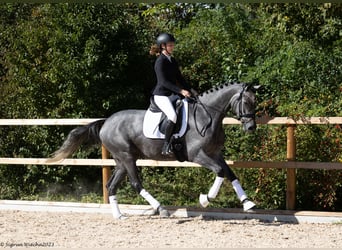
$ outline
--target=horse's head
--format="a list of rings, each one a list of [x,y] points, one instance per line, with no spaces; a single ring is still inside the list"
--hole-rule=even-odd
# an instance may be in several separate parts
[[[234,96],[236,96],[234,105],[232,105],[233,109],[233,110],[242,124],[245,132],[252,132],[256,130],[255,114],[256,100],[255,95],[256,91],[261,87],[259,85],[255,86],[251,85],[243,85],[241,91]]]

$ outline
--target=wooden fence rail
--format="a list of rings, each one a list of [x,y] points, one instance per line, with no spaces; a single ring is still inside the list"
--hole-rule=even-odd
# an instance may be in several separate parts
[[[251,161],[247,162],[235,161],[226,161],[230,166],[238,168],[277,168],[286,169],[287,173],[286,182],[286,208],[290,210],[295,209],[296,179],[296,169],[311,169],[342,170],[342,163],[324,162],[296,162],[296,144],[295,131],[296,125],[325,124],[342,124],[342,117],[303,117],[297,120],[285,117],[262,117],[255,120],[259,124],[279,125],[283,124],[287,125],[287,159],[281,162],[265,162]],[[102,159],[68,159],[55,163],[46,163],[47,158],[0,158],[0,164],[27,165],[67,165],[90,166],[102,166],[103,197],[104,203],[108,203],[108,194],[105,186],[111,175],[111,168],[116,165],[114,160],[110,160],[108,151],[102,146]],[[97,120],[96,117],[92,119],[0,119],[0,126],[54,125],[84,125]],[[137,160],[137,166],[164,167],[200,167],[200,165],[189,162],[165,161],[143,160]],[[240,124],[240,121],[233,118],[224,118],[223,125],[229,125]]]
[[[295,120],[289,117],[260,117],[255,119],[258,124],[279,125],[284,124],[288,125],[292,124],[296,125],[305,124],[309,125],[310,124],[342,124],[342,117],[303,117]],[[97,120],[101,118],[90,118],[74,119],[70,118],[68,119],[0,119],[0,126],[11,126],[15,125],[19,126],[32,125],[84,125]],[[242,124],[239,120],[232,118],[227,117],[223,119],[223,125],[233,125]]]

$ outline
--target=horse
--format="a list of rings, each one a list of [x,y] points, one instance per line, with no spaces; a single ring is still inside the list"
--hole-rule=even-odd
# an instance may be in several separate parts
[[[222,152],[225,136],[222,124],[224,118],[229,110],[240,120],[244,131],[253,132],[256,128],[255,115],[256,99],[255,95],[259,86],[243,83],[225,83],[214,87],[199,95],[189,104],[188,127],[183,139],[185,153],[188,161],[196,163],[214,172],[216,176],[213,184],[209,190],[208,194],[199,194],[200,205],[205,208],[217,195],[225,177],[230,181],[245,211],[251,210],[256,204],[249,200],[236,176],[224,159]],[[114,219],[126,219],[119,209],[116,193],[119,185],[127,174],[131,185],[151,206],[155,213],[163,217],[170,216],[169,212],[144,188],[139,176],[136,161],[143,158],[158,160],[176,160],[175,154],[165,156],[161,154],[164,141],[160,139],[151,139],[144,136],[143,131],[143,121],[146,110],[129,109],[116,112],[106,119],[102,119],[74,129],[70,132],[60,148],[56,151],[48,161],[52,162],[61,161],[73,153],[84,143],[93,145],[101,142],[111,154],[116,163],[115,169],[106,186],[109,194],[109,201]]]

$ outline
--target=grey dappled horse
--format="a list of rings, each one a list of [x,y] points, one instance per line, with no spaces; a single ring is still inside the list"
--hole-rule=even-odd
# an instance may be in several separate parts
[[[256,130],[255,115],[255,92],[260,87],[240,83],[234,84],[224,84],[213,88],[198,96],[194,102],[189,104],[188,130],[184,136],[184,146],[188,161],[196,163],[213,171],[217,176],[208,194],[200,194],[200,204],[205,208],[217,195],[225,176],[231,182],[238,197],[243,204],[244,212],[250,209],[256,205],[248,199],[236,176],[226,163],[221,152],[224,144],[224,131],[221,123],[226,114],[230,109],[240,119],[244,130],[250,132]],[[132,187],[149,202],[153,209],[162,216],[169,216],[168,211],[144,189],[138,174],[136,163],[137,159],[145,158],[157,160],[176,160],[173,155],[165,157],[161,153],[164,140],[146,138],[143,134],[143,121],[146,110],[125,110],[115,113],[106,119],[102,119],[72,130],[59,150],[55,152],[50,162],[62,160],[77,150],[82,143],[102,143],[112,155],[116,163],[115,170],[107,185],[111,205],[114,218],[125,219],[119,209],[116,194],[119,185],[125,176],[128,175]]]

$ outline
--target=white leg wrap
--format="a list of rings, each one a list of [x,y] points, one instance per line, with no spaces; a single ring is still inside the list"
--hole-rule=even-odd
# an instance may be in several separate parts
[[[241,186],[241,185],[237,179],[232,182],[233,188],[235,191],[237,195],[241,202],[242,201],[244,200],[247,199],[247,196]]]
[[[207,194],[200,194],[199,201],[200,201],[200,205],[205,208],[206,207],[209,205],[209,202]]]
[[[111,206],[112,212],[114,218],[117,219],[123,218],[123,216],[120,211],[118,206],[118,202],[115,195],[111,196],[109,196],[109,201]]]
[[[156,210],[157,210],[160,205],[160,203],[150,194],[144,189],[142,189],[140,193],[140,194],[144,199],[148,201],[151,206]]]
[[[246,199],[243,203],[243,207],[244,211],[248,211],[252,208],[255,207],[256,204],[251,201],[247,200]]]
[[[210,189],[208,194],[208,198],[210,199],[214,199],[217,195],[222,184],[224,180],[224,178],[223,177],[219,177],[217,176],[213,185]]]
[[[210,199],[214,199],[217,195],[222,184],[224,180],[224,178],[222,177],[218,177],[218,175],[215,179],[214,183],[210,189],[208,195],[204,194],[200,194],[199,200],[202,207],[204,207],[204,208],[208,206],[210,201],[208,200]]]

